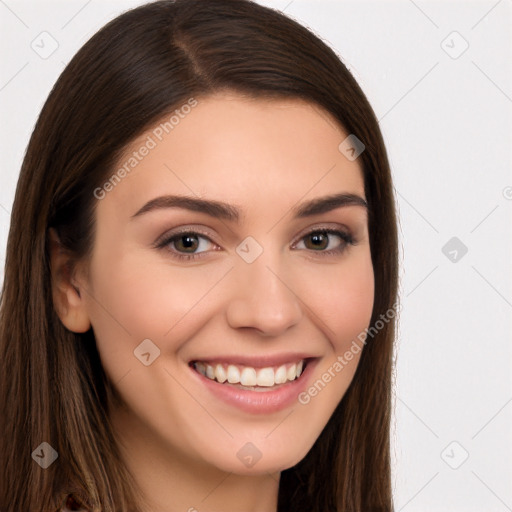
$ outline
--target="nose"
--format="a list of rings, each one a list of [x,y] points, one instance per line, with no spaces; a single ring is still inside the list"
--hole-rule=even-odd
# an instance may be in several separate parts
[[[274,263],[271,268],[264,256],[251,263],[239,262],[232,276],[233,282],[233,295],[227,307],[227,322],[233,329],[250,328],[255,329],[265,336],[276,336],[280,335],[298,323],[303,315],[302,302],[296,294],[288,273]]]

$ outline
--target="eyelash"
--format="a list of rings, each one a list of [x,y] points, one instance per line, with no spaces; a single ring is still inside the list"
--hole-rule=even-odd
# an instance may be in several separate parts
[[[342,244],[338,248],[325,251],[308,250],[314,253],[318,253],[322,257],[327,257],[341,254],[345,251],[348,245],[356,245],[357,242],[349,232],[330,228],[324,228],[320,227],[311,230],[304,234],[299,240],[299,242],[311,235],[319,233],[324,234],[336,235],[342,240]],[[185,229],[166,237],[162,240],[155,243],[156,249],[163,249],[184,235],[200,235],[199,238],[205,238],[212,243],[214,243],[206,234],[200,231],[188,229]],[[205,256],[209,251],[193,254],[187,254],[175,253],[169,250],[173,258],[182,261],[196,260]]]

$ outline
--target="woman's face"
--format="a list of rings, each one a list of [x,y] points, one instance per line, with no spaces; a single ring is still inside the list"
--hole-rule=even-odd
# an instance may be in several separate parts
[[[308,453],[348,388],[361,356],[352,343],[370,322],[374,296],[374,281],[364,201],[324,201],[331,196],[352,194],[364,200],[364,181],[358,159],[349,158],[338,148],[347,136],[324,111],[298,100],[279,101],[249,100],[237,95],[219,94],[188,103],[170,122],[170,115],[132,143],[111,174],[116,175],[97,195],[95,242],[86,280],[79,281],[83,306],[91,322],[104,370],[126,404],[126,409],[112,412],[126,438],[144,437],[150,458],[164,457],[214,466],[230,473],[249,474],[280,471],[295,465]],[[298,379],[296,364],[306,359],[306,368]],[[253,390],[240,388],[239,379],[248,387],[257,384]],[[343,356],[351,350],[352,360]]]

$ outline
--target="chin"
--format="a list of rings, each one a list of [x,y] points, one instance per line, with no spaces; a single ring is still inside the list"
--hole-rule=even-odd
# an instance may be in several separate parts
[[[234,456],[230,457],[225,456],[226,452],[223,453],[223,457],[210,462],[223,471],[241,475],[266,475],[274,473],[279,473],[296,465],[305,457],[309,450],[308,448],[299,452],[296,450],[276,450],[270,447],[264,445],[264,441],[252,443],[245,440],[239,449],[238,445],[232,452]],[[283,443],[279,446],[283,447]],[[259,450],[256,446],[260,446]]]

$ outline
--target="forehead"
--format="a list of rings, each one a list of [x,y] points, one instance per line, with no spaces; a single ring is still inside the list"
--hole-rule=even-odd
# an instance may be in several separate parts
[[[210,197],[243,205],[247,201],[254,202],[259,197],[270,202],[297,201],[302,196],[346,191],[364,196],[364,182],[359,160],[351,161],[338,148],[348,135],[331,114],[316,105],[297,99],[254,99],[231,93],[223,93],[207,97],[190,100],[163,117],[127,147],[109,176],[115,178],[104,201],[100,203],[99,208],[116,208],[117,213],[133,214],[138,206],[158,195],[176,193]]]

